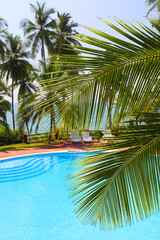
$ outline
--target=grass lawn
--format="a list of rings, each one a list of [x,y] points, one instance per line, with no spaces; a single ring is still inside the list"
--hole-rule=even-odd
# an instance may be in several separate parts
[[[0,151],[4,151],[15,150],[28,148],[39,147],[46,146],[55,145],[59,144],[59,141],[53,141],[55,142],[51,142],[51,144],[48,144],[48,142],[38,143],[34,143],[24,144],[26,143],[14,144],[10,145],[0,146]]]

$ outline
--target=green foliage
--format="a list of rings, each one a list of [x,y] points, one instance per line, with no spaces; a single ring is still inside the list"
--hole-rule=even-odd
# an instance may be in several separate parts
[[[102,20],[105,23],[119,34],[121,34],[121,39],[95,29],[86,28],[96,35],[95,37],[80,35],[75,37],[77,40],[85,43],[86,47],[74,46],[77,55],[60,56],[56,63],[59,68],[66,67],[68,74],[48,80],[51,92],[56,91],[56,98],[53,96],[53,103],[58,96],[63,100],[55,110],[55,114],[57,118],[61,119],[61,124],[67,129],[71,130],[75,125],[77,129],[83,129],[91,127],[98,130],[103,120],[106,119],[106,129],[111,119],[112,119],[111,129],[114,131],[118,130],[118,135],[115,131],[116,141],[109,141],[101,146],[102,153],[84,159],[80,159],[73,161],[72,167],[76,169],[69,177],[71,196],[74,200],[76,206],[75,211],[80,219],[82,218],[83,223],[88,223],[94,225],[99,222],[101,228],[114,228],[130,224],[146,217],[160,209],[159,201],[160,203],[159,189],[160,185],[159,176],[160,155],[159,151],[160,147],[160,116],[158,116],[160,107],[160,40],[158,32],[160,28],[158,22],[150,20],[157,32],[153,28],[149,28],[143,24],[138,23],[134,25],[115,18],[115,24]],[[72,72],[74,68],[78,68],[80,74],[70,75],[68,73]],[[47,106],[47,100],[42,106]],[[108,109],[106,117],[106,108]]]
[[[80,46],[80,42],[73,38],[73,36],[77,34],[78,32],[74,29],[79,25],[72,20],[71,22],[71,15],[68,13],[59,14],[59,11],[57,14],[58,19],[56,20],[53,34],[50,36],[52,36],[53,46],[53,53],[60,54],[72,54],[76,54],[76,53],[72,47],[72,45],[75,45]]]
[[[94,29],[86,28],[97,35],[97,38],[81,35],[75,37],[89,46],[84,47],[74,46],[74,49],[80,54],[74,55],[62,55],[56,63],[60,68],[67,67],[67,73],[47,80],[50,87],[51,92],[55,91],[56,95],[52,97],[52,101],[58,102],[56,98],[64,100],[55,111],[55,115],[59,118],[63,119],[62,124],[64,123],[71,130],[76,123],[79,129],[83,129],[91,127],[95,129],[99,129],[103,120],[106,119],[106,128],[112,113],[112,123],[116,128],[122,119],[127,120],[129,114],[134,112],[136,117],[140,111],[148,112],[153,110],[157,107],[158,101],[160,80],[159,77],[159,71],[160,51],[159,46],[160,42],[159,35],[152,28],[150,29],[142,24],[139,26],[123,22],[120,20],[115,19],[115,25],[104,20],[101,20],[127,39],[123,40]],[[79,74],[68,75],[74,68],[79,69]],[[154,21],[154,27],[158,30],[160,25]],[[43,100],[43,106],[47,106],[48,102]],[[106,117],[106,107],[108,104],[108,113]],[[144,91],[146,87],[149,91]],[[99,40],[100,36],[103,40]]]
[[[28,142],[30,143],[34,143],[47,142],[49,137],[49,133],[46,133],[42,134],[44,133],[40,134],[35,134],[37,133],[30,135],[28,138]],[[54,140],[53,135],[53,133],[51,136],[51,140]]]
[[[21,24],[32,48],[32,53],[35,57],[41,44],[41,58],[45,61],[45,44],[49,52],[53,50],[52,40],[55,44],[55,52],[62,55],[52,58],[49,68],[50,72],[44,71],[46,79],[42,81],[39,93],[32,94],[22,102],[19,113],[21,117],[20,126],[28,125],[31,119],[32,125],[38,121],[37,129],[42,118],[48,115],[50,123],[50,137],[56,137],[52,133],[52,129],[55,122],[61,120],[60,125],[65,129],[71,130],[75,126],[79,129],[89,128],[91,125],[98,130],[105,116],[107,129],[110,119],[112,119],[112,134],[118,129],[118,134],[115,141],[108,142],[99,147],[102,153],[84,159],[80,159],[73,162],[73,166],[78,170],[69,176],[69,180],[72,196],[76,205],[76,212],[79,218],[82,218],[84,223],[95,225],[98,221],[102,228],[115,228],[130,224],[146,217],[160,209],[160,200],[159,191],[160,183],[159,176],[160,154],[160,118],[159,114],[160,104],[160,40],[159,36],[160,28],[159,22],[155,19],[149,20],[156,31],[140,23],[135,25],[115,19],[116,25],[102,19],[102,21],[121,35],[121,39],[95,29],[85,27],[97,36],[93,37],[78,34],[71,38],[69,34],[74,33],[75,22],[70,24],[70,14],[58,14],[58,21],[50,19],[50,15],[54,13],[54,9],[45,10],[45,4],[41,5],[37,2],[38,7],[30,4],[35,13],[35,24],[25,19]],[[13,56],[27,57],[26,53],[20,54],[21,42],[19,38],[9,35],[7,41],[11,48],[6,49],[6,57],[1,67],[2,74],[6,75],[6,79],[12,78],[12,97],[14,88],[25,75],[27,62],[22,61],[14,65],[7,57]],[[0,135],[0,144],[8,144],[23,140],[18,132],[1,130]],[[147,4],[154,4],[149,11],[157,7],[159,12],[159,0],[146,0]],[[60,132],[58,138],[67,139],[68,135]],[[28,86],[23,83],[20,89],[23,93]],[[61,44],[72,45],[72,49],[68,46],[61,48]],[[101,134],[95,131],[92,136],[100,136]],[[85,47],[79,46],[79,41],[85,43]],[[106,117],[106,107],[109,109]],[[43,134],[38,139],[43,140]],[[117,151],[105,152],[112,149]],[[20,48],[15,47],[17,42]],[[3,120],[5,115],[2,110]],[[25,111],[22,106],[26,106]],[[13,53],[14,48],[17,51]],[[113,116],[111,117],[113,108]]]
[[[152,5],[148,12],[147,11],[147,15],[156,8],[157,8],[158,12],[160,11],[160,0],[147,0],[145,1],[146,5],[150,5],[148,6]]]
[[[61,140],[67,140],[69,137],[67,133],[68,132],[63,132],[63,131],[59,133],[58,139]]]
[[[7,130],[3,128],[0,131],[0,146],[8,145],[18,143],[22,143],[24,139],[24,133],[22,131],[14,130],[9,129]]]
[[[32,49],[32,54],[34,58],[39,51],[39,46],[41,46],[41,54],[42,60],[45,61],[45,46],[47,47],[49,51],[52,49],[52,43],[50,37],[51,31],[55,25],[55,20],[52,19],[51,16],[55,11],[53,8],[49,9],[45,9],[45,3],[41,5],[37,2],[37,6],[35,6],[32,4],[30,4],[30,5],[32,9],[35,14],[35,20],[36,21],[32,22],[28,19],[25,19],[21,21],[21,27],[22,27],[24,31],[24,35],[27,36],[28,43],[29,43]],[[45,64],[44,62],[42,63]]]
[[[7,129],[8,127],[6,113],[11,110],[11,106],[10,102],[4,99],[3,95],[7,93],[7,88],[4,83],[4,82],[0,80],[0,128],[5,128]]]
[[[5,22],[3,18],[0,18],[0,55],[2,58],[3,60],[5,49],[5,47],[4,38],[6,34],[7,27],[8,27],[6,22]]]
[[[99,138],[99,139],[103,137],[103,135],[104,135],[102,131],[98,130],[96,130],[94,131],[89,133],[90,135],[91,136]]]
[[[115,142],[108,142],[99,146],[100,153],[95,154],[88,157],[75,160],[72,164],[73,172],[68,177],[70,185],[71,195],[76,206],[75,210],[79,218],[82,218],[82,223],[96,225],[98,221],[102,229],[111,228],[116,228],[133,223],[150,215],[151,213],[158,212],[160,208],[160,200],[159,189],[160,183],[159,176],[160,154],[160,114],[142,114],[140,117],[143,124],[137,126],[134,121],[133,126],[123,127],[120,128],[119,133]],[[105,150],[112,150],[112,151],[108,152]]]
[[[6,80],[7,84],[10,78],[11,80],[11,86],[9,86],[10,92],[11,90],[12,104],[12,113],[13,125],[13,129],[15,129],[15,125],[14,106],[14,88],[18,86],[19,85],[21,86],[24,82],[27,75],[27,71],[28,67],[31,67],[31,64],[26,60],[29,56],[29,53],[26,48],[26,45],[22,43],[22,42],[19,36],[14,36],[11,34],[7,34],[5,37],[5,52],[3,61],[0,65],[1,76],[6,78]]]

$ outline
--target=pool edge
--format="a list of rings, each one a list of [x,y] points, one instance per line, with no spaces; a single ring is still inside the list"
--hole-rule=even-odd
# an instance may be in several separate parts
[[[75,151],[69,150],[65,150],[63,151],[53,151],[49,152],[35,153],[29,154],[19,155],[9,156],[11,157],[0,158],[0,162],[6,160],[12,159],[15,158],[19,158],[29,156],[41,155],[45,154],[43,155],[52,153],[56,154],[57,153],[78,153],[87,152],[84,150],[79,150]]]

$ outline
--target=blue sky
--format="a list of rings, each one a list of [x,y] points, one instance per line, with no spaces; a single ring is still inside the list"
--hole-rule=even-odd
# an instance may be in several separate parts
[[[134,21],[144,22],[142,23],[149,25],[148,21],[145,16],[149,8],[147,8],[145,4],[145,0],[82,0],[78,1],[74,0],[51,0],[43,1],[39,0],[38,2],[41,4],[45,2],[47,8],[53,8],[61,13],[65,12],[70,13],[74,21],[82,25],[98,29],[105,32],[109,34],[116,35],[116,33],[97,18],[103,18],[109,21],[111,21],[110,17],[115,17],[134,23]],[[8,22],[9,32],[23,37],[23,33],[22,28],[21,30],[19,26],[21,19],[28,18],[33,21],[34,20],[34,16],[29,4],[31,3],[36,6],[36,0],[0,0],[1,2],[0,13],[0,17],[4,18]],[[91,33],[87,30],[81,26],[77,28],[79,33],[87,34],[91,35]],[[17,102],[17,94],[15,94],[15,102]],[[56,14],[52,17],[56,17]]]
[[[104,18],[109,21],[109,17],[117,17],[123,20],[131,21],[132,22],[136,20],[144,23],[149,24],[148,23],[145,17],[148,9],[145,4],[145,0],[83,0],[79,1],[71,0],[52,0],[42,1],[40,0],[39,3],[44,3],[45,1],[48,8],[54,8],[61,13],[65,12],[69,12],[73,18],[75,22],[77,22],[82,25],[84,25],[102,30],[112,34],[112,29],[106,28],[105,24],[101,22],[98,18]],[[29,5],[29,2],[36,6],[36,1],[30,0],[1,0],[0,15],[3,18],[7,20],[9,27],[9,32],[15,34],[19,34],[17,35],[23,36],[22,31],[19,26],[19,22],[24,18],[28,18],[33,20],[33,14]],[[79,26],[78,31],[81,33],[89,33],[83,28]]]

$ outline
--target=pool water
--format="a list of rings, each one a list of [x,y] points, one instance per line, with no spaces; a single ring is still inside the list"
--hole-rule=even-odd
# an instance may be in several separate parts
[[[65,176],[68,174],[68,168],[72,160],[81,156],[81,153],[52,153],[48,154],[34,155],[26,157],[20,157],[7,160],[0,162],[0,240],[106,240],[133,240],[137,239],[146,240],[156,240],[160,239],[160,214],[152,216],[145,220],[130,226],[110,231],[100,231],[99,227],[85,226],[79,222],[73,212],[74,210],[74,206],[68,196],[69,194],[67,188]]]

